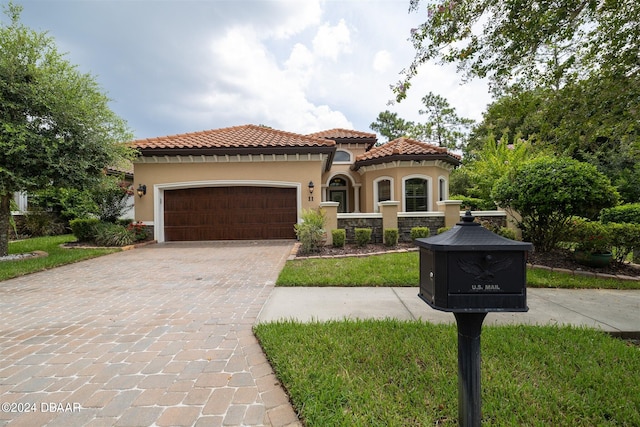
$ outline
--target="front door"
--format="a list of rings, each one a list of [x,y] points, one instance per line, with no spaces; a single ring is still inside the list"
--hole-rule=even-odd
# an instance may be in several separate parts
[[[338,202],[339,204],[337,212],[339,213],[343,213],[347,212],[347,194],[346,190],[329,190],[329,197],[330,201],[334,202]]]

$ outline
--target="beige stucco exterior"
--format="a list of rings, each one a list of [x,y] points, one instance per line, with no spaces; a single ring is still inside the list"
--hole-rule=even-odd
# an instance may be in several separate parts
[[[216,186],[239,186],[296,187],[299,210],[304,209],[317,208],[321,200],[318,195],[309,193],[308,185],[309,181],[316,183],[320,182],[322,169],[326,159],[325,155],[315,154],[302,159],[294,157],[289,159],[269,158],[234,158],[230,160],[217,161],[212,158],[148,158],[141,158],[134,163],[135,173],[135,189],[140,185],[147,185],[147,195],[136,198],[135,206],[136,220],[161,227],[163,191],[171,189]]]
[[[146,140],[136,143],[143,151],[134,164],[134,188],[145,185],[147,194],[135,199],[135,219],[154,226],[157,240],[163,241],[164,220],[163,201],[165,191],[201,187],[249,186],[254,187],[283,187],[295,189],[299,223],[303,210],[319,208],[322,203],[339,201],[339,207],[330,206],[339,213],[379,213],[381,198],[378,194],[378,181],[387,179],[392,182],[389,202],[397,202],[385,208],[388,212],[406,212],[405,180],[418,177],[428,182],[428,193],[426,203],[420,198],[421,210],[440,211],[437,203],[448,198],[449,175],[457,163],[456,159],[438,149],[413,141],[406,141],[393,145],[393,150],[374,146],[375,140],[372,134],[358,134],[354,136],[347,131],[337,130],[338,134],[347,133],[331,141],[304,137],[249,125],[249,126]],[[285,138],[288,146],[284,148],[277,146],[278,138]],[[264,145],[254,144],[252,138],[265,138]],[[313,193],[308,189],[311,181],[315,187]],[[204,139],[210,147],[201,148]]]

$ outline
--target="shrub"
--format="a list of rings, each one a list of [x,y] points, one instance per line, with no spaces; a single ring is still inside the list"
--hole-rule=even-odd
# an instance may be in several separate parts
[[[437,234],[441,234],[445,232],[450,230],[452,228],[450,227],[441,227],[437,229]]]
[[[532,242],[538,251],[547,252],[557,247],[561,241],[563,232],[573,216],[580,215],[592,219],[598,216],[602,209],[615,205],[619,196],[607,177],[598,171],[595,166],[568,158],[542,157],[525,163],[512,175],[504,176],[497,181],[493,189],[492,196],[498,205],[505,208],[512,208],[519,212],[522,218],[518,225],[525,239]]]
[[[131,231],[134,235],[134,239],[137,241],[144,240],[148,237],[148,231],[145,224],[140,221],[134,223],[130,221],[126,226],[127,230]]]
[[[356,244],[361,247],[365,246],[371,241],[372,229],[368,228],[355,228],[354,230],[355,234]]]
[[[100,246],[123,246],[132,244],[135,238],[134,233],[128,230],[123,226],[111,223],[100,223],[96,228],[95,243]]]
[[[336,229],[332,230],[332,238],[333,246],[336,247],[343,247],[345,246],[346,238],[346,230],[344,229]]]
[[[410,236],[412,240],[414,240],[418,238],[425,238],[430,236],[430,229],[427,227],[412,227],[410,231]]]
[[[49,212],[41,211],[33,211],[27,213],[24,217],[23,229],[28,235],[32,237],[51,236],[64,234],[66,230],[65,225],[57,220],[56,216]]]
[[[384,230],[384,244],[387,246],[396,246],[398,242],[399,236],[399,230],[396,228],[390,228]]]
[[[303,210],[302,215],[301,214],[303,222],[294,226],[297,237],[301,244],[301,251],[304,253],[308,253],[319,252],[325,240],[325,234],[326,214],[324,210],[319,209],[317,210]]]
[[[497,234],[501,236],[512,240],[516,240],[516,232],[513,230],[506,227],[499,227],[498,229],[494,231]]]
[[[614,250],[614,260],[618,265],[622,265],[625,261],[630,253],[635,250],[640,249],[640,224],[622,223],[610,223],[605,225],[609,230],[611,240],[611,244]]]
[[[87,242],[95,240],[96,232],[96,228],[101,222],[96,218],[78,218],[70,221],[70,225],[73,235],[81,242]]]
[[[601,213],[600,219],[602,223],[629,223],[640,224],[640,203],[635,203],[633,204],[629,204],[603,209]]]
[[[571,225],[571,240],[575,245],[575,249],[579,251],[584,251],[590,253],[605,253],[611,251],[611,237],[608,228],[599,222],[591,221],[581,218],[573,218]]]

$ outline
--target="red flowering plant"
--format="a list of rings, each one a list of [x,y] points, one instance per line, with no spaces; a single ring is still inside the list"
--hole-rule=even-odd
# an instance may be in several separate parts
[[[593,254],[601,254],[610,253],[612,244],[611,235],[608,226],[596,221],[591,221],[581,218],[574,218],[571,225],[571,241],[575,243],[575,251],[581,251]]]
[[[138,222],[133,222],[128,225],[127,230],[131,231],[134,235],[136,241],[145,240],[148,236],[148,232],[145,224],[141,221],[136,221]]]

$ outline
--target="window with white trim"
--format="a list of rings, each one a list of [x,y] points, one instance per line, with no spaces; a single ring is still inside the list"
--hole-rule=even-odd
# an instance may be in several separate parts
[[[428,180],[421,178],[409,178],[404,181],[405,212],[417,212],[428,211]]]
[[[345,150],[336,150],[333,161],[336,163],[351,163],[351,153]]]

